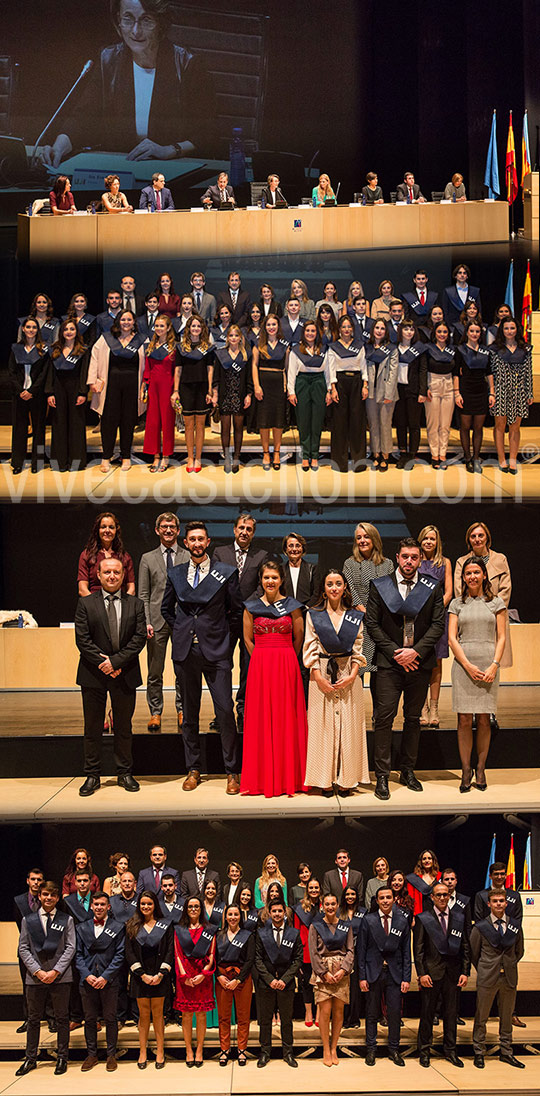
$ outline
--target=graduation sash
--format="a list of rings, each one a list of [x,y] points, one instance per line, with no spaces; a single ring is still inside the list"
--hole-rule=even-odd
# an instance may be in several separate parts
[[[507,902],[507,916],[510,916],[514,920],[519,920],[519,907],[518,896],[516,892],[510,889],[506,889],[505,891]],[[481,897],[487,907],[489,890],[485,889],[480,892]]]
[[[526,351],[522,348],[518,348],[513,352],[506,348],[500,348],[496,351],[496,355],[505,363],[517,366],[521,366],[525,361],[527,357]]]
[[[139,349],[144,343],[144,337],[138,333],[134,333],[125,348],[120,341],[111,331],[106,331],[102,336],[115,357],[123,358],[128,360],[133,358],[137,354]]]
[[[362,922],[367,913],[367,909],[363,908],[359,908],[350,920],[350,927],[352,928],[354,941],[357,938],[360,928]]]
[[[170,910],[168,908],[164,901],[162,901],[162,905],[164,908],[164,916],[172,923],[176,924],[180,919],[184,910],[184,903],[175,902]]]
[[[76,893],[66,896],[63,900],[69,911],[77,923],[82,922],[94,916],[89,905],[88,908],[80,901]]]
[[[285,358],[289,343],[283,339],[279,339],[273,349],[268,343],[266,347],[266,352],[268,356],[260,354],[258,366],[263,369],[267,367],[267,363],[271,362],[275,363],[275,368],[284,368]],[[300,338],[301,332],[301,328],[296,328]]]
[[[160,346],[156,346],[152,351],[147,350],[147,359],[155,361],[162,361],[169,356],[174,357],[175,355],[175,348],[171,351],[166,342]]]
[[[343,656],[350,655],[357,637],[364,613],[358,610],[348,609],[344,615],[338,632],[337,633],[326,609],[320,610],[309,610],[309,615],[317,635],[326,651],[330,654],[336,656]]]
[[[56,952],[59,945],[62,941],[64,933],[67,927],[69,918],[68,914],[57,911],[54,917],[51,921],[47,935],[45,935],[40,916],[38,912],[30,914],[26,919],[26,923],[29,934],[39,956],[46,959],[53,956]]]
[[[305,928],[309,928],[315,917],[320,913],[320,909],[313,908],[308,911],[304,910],[300,901],[294,908],[294,913],[298,919]]]
[[[521,927],[519,922],[509,919],[506,923],[503,935],[501,935],[492,921],[491,916],[475,924],[477,928],[493,947],[508,950],[515,944]]]
[[[149,934],[143,925],[141,927],[136,937],[137,942],[143,947],[150,942],[152,946],[157,946],[169,928],[169,923],[162,920],[156,920],[156,923]]]
[[[268,921],[259,931],[259,935],[265,950],[269,958],[273,964],[277,964],[278,960],[290,960],[295,942],[299,935],[300,931],[285,924],[281,927],[282,937],[281,944],[278,950],[275,940],[271,921]]]
[[[244,360],[240,351],[235,359],[233,359],[228,348],[224,347],[222,348],[218,348],[215,352],[216,357],[225,371],[232,370],[234,373],[239,374],[246,368],[249,362],[249,356]]]
[[[335,931],[333,934],[327,922],[322,918],[316,918],[313,923],[317,933],[321,938],[326,948],[331,951],[338,950],[346,946],[348,934],[351,927],[350,923],[339,919],[335,927]]]
[[[357,358],[364,348],[362,343],[352,342],[348,348],[344,346],[341,342],[335,341],[330,344],[331,349],[336,355],[336,356],[345,361],[351,358]]]
[[[466,896],[456,893],[455,898],[455,904],[453,909],[457,908],[464,913],[466,909],[470,902],[470,897]]]
[[[424,352],[425,348],[424,344],[421,341],[415,344],[410,346],[405,350],[401,350],[398,344],[398,359],[400,363],[409,364],[413,362]]]
[[[218,931],[217,926],[207,922],[204,926],[202,932],[195,944],[189,931],[186,927],[178,925],[174,928],[178,941],[183,952],[188,958],[195,959],[201,959],[206,957],[211,947],[213,941]]]
[[[251,936],[250,930],[246,928],[241,928],[231,941],[226,933],[218,937],[217,944],[217,950],[219,962],[224,964],[229,963],[237,965],[241,962],[241,953],[247,942]]]
[[[486,371],[490,362],[490,353],[488,349],[479,346],[476,351],[471,348],[466,346],[460,346],[460,352],[466,364],[470,370],[479,371]]]
[[[45,322],[41,327],[41,337],[43,342],[49,344],[51,343],[54,337],[59,321],[54,317]]]
[[[85,351],[78,354],[72,354],[64,355],[63,353],[59,354],[56,358],[52,358],[53,366],[57,372],[70,372],[74,370],[85,352]]]
[[[85,313],[84,315],[75,321],[79,329],[85,330],[89,328],[96,318],[93,314]]]
[[[391,613],[395,613],[415,619],[432,594],[439,587],[439,582],[429,576],[419,574],[417,582],[406,599],[402,598],[396,583],[391,576],[387,575],[372,580],[386,606]],[[414,875],[406,877],[409,882],[420,877]],[[418,885],[413,882],[413,886]]]
[[[366,345],[365,350],[367,361],[377,365],[385,361],[393,350],[392,344],[387,343],[377,347],[372,344]]]
[[[213,907],[212,912],[209,919],[211,924],[215,924],[219,927],[221,927],[223,914],[226,908],[224,902],[216,902]]]
[[[429,349],[428,358],[430,358],[437,363],[446,363],[449,367],[448,372],[451,372],[451,368],[453,365],[453,360],[455,356],[455,349],[452,347],[447,345],[443,351],[435,344],[430,344]],[[429,359],[428,361],[428,372],[429,370]]]
[[[446,291],[448,297],[454,307],[461,312],[471,303],[476,303],[477,299],[477,296],[472,294],[467,288],[467,296],[464,304],[462,298],[458,292],[456,284],[449,288]]]
[[[137,906],[137,899],[136,895],[129,901],[124,899],[122,895],[113,895],[110,899],[110,905],[114,919],[126,922],[135,914]]]
[[[31,365],[45,357],[44,353],[40,354],[36,346],[34,346],[28,353],[25,349],[24,343],[14,343],[11,348],[15,361],[20,365],[30,364]]]
[[[380,952],[384,955],[391,954],[398,950],[401,945],[403,937],[407,934],[409,930],[407,921],[403,914],[394,907],[389,915],[390,921],[390,927],[388,935],[385,932],[378,912],[366,915],[368,919],[371,935]]]
[[[295,609],[304,609],[301,603],[291,597],[286,597],[268,605],[259,598],[254,598],[250,599],[244,603],[246,610],[254,616],[263,616],[272,619],[278,619],[291,614]]]
[[[244,927],[248,929],[251,933],[257,929],[259,922],[258,911],[255,907],[243,914],[244,918]]]
[[[113,919],[114,918],[107,918],[103,932],[96,937],[93,920],[84,922],[77,926],[77,933],[83,941],[92,955],[101,954],[105,953],[114,945],[119,936],[123,936],[125,930],[124,926]]]
[[[209,573],[201,580],[196,588],[191,587],[187,579],[188,564],[182,564],[172,570],[170,577],[179,600],[188,604],[204,606],[209,603],[236,571],[236,566],[220,562],[212,562]]]
[[[447,935],[444,934],[440,923],[437,911],[433,913],[426,911],[417,915],[417,920],[420,920],[439,953],[443,955],[454,956],[459,953],[463,937],[464,921],[463,915],[458,912],[457,917],[454,910],[449,914],[447,909],[448,925]]]
[[[423,896],[429,896],[435,884],[438,880],[435,880],[433,884],[428,884],[419,876],[414,873],[411,873],[406,876],[406,882],[408,883]]]
[[[294,353],[307,369],[317,371],[321,371],[325,357],[324,353],[311,355],[300,351],[298,347],[295,347]]]

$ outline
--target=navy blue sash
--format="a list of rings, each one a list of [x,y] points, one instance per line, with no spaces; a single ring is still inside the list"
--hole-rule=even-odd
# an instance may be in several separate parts
[[[268,357],[261,354],[259,358],[259,368],[264,368],[268,361],[275,363],[274,367],[280,367],[284,368],[285,359],[288,348],[288,343],[283,339],[279,339],[273,349],[268,343],[266,349]]]
[[[255,931],[259,924],[258,910],[255,908],[251,908],[247,913],[243,913],[244,921],[244,926],[251,932]]]
[[[428,884],[419,876],[414,873],[411,873],[406,876],[406,881],[423,896],[429,896],[437,880],[435,880],[433,884]]]
[[[294,908],[294,913],[302,924],[308,929],[316,916],[320,913],[320,909],[313,908],[308,911],[304,910],[300,901]]]
[[[461,913],[455,914],[455,909],[448,915],[448,933],[444,936],[437,912],[433,913],[426,911],[417,915],[417,920],[420,920],[439,953],[443,955],[456,956],[460,951],[464,927],[464,919]]]
[[[77,932],[92,954],[101,953],[105,953],[118,937],[123,934],[125,930],[122,924],[109,917],[107,918],[103,932],[96,937],[94,927],[94,922],[89,920],[80,924],[77,928]]]
[[[338,632],[337,633],[326,609],[308,611],[314,628],[324,648],[328,653],[336,656],[343,655],[350,655],[365,613],[357,610],[349,609],[345,612]]]
[[[436,344],[430,344],[428,352],[428,358],[430,358],[437,363],[446,363],[450,366],[452,366],[455,355],[455,348],[447,345],[445,349],[441,350]],[[428,371],[429,369],[429,359],[428,361]]]
[[[490,353],[486,348],[480,347],[476,350],[462,344],[459,349],[464,360],[469,369],[478,371],[479,370],[486,371],[490,362]]]
[[[209,919],[210,923],[217,925],[220,929],[222,922],[223,914],[225,910],[225,902],[216,902],[213,907],[212,912]]]
[[[360,928],[361,924],[368,911],[364,908],[359,908],[350,920],[350,925],[353,932],[353,937],[356,941]]]
[[[170,355],[174,354],[174,347],[172,351],[171,351],[166,343],[160,346],[156,346],[152,351],[147,350],[147,358],[157,361],[162,361]]]
[[[39,956],[46,958],[53,956],[62,940],[63,936],[68,924],[69,914],[57,912],[50,924],[48,934],[45,935],[40,916],[38,912],[30,914],[26,919],[26,923],[29,934]]]
[[[230,369],[237,374],[241,373],[247,366],[249,362],[249,357],[245,360],[244,360],[240,351],[235,359],[232,358],[229,349],[225,347],[216,349],[215,354],[225,372]]]
[[[189,564],[182,564],[172,570],[169,576],[180,601],[191,604],[202,605],[207,605],[236,571],[235,566],[220,562],[212,562],[210,572],[201,580],[196,588],[191,587],[187,580],[187,572]]]
[[[42,341],[48,345],[50,345],[54,338],[59,323],[58,318],[54,317],[45,322],[40,329]]]
[[[188,958],[197,959],[201,959],[206,957],[211,947],[213,941],[218,931],[217,926],[207,922],[204,926],[201,934],[195,945],[189,930],[183,926],[177,925],[175,931],[178,940],[183,952]]]
[[[448,287],[447,291],[447,295],[453,306],[461,312],[471,303],[476,303],[477,298],[470,294],[468,289],[466,300],[464,305],[461,297],[458,292],[456,284],[451,287]]]
[[[415,619],[432,594],[439,587],[439,582],[427,575],[419,575],[418,580],[407,598],[403,600],[396,583],[390,575],[372,580],[383,601],[391,613],[395,613]],[[406,879],[411,880],[410,875]]]
[[[291,614],[294,610],[303,608],[301,603],[291,597],[286,597],[277,601],[272,605],[266,605],[260,598],[253,598],[244,602],[245,609],[255,617],[261,616],[273,619],[278,619]]]
[[[190,360],[199,362],[205,358],[210,352],[212,348],[210,347],[203,351],[196,346],[192,347],[189,351],[184,349],[180,343],[178,348],[182,359]]]
[[[402,350],[398,345],[398,357],[400,363],[409,364],[413,362],[424,352],[425,348],[424,344],[422,342],[418,342],[410,346],[406,350]]]
[[[470,902],[470,897],[455,893],[455,904],[453,909],[457,908],[464,913],[468,906]]]
[[[477,928],[493,947],[508,950],[515,944],[521,927],[518,921],[510,919],[506,922],[505,930],[503,936],[500,935],[497,929],[491,920],[491,916],[475,924]]]
[[[40,353],[35,345],[28,353],[25,349],[24,344],[20,343],[12,344],[11,350],[18,365],[32,364],[43,359],[45,355]]]
[[[96,318],[93,314],[86,313],[76,321],[78,328],[84,330],[89,328]]]
[[[118,338],[113,335],[111,331],[103,332],[103,337],[109,348],[115,357],[124,358],[128,360],[133,358],[137,354],[139,349],[144,343],[144,339],[142,335],[134,333],[128,344],[124,347]]]
[[[332,350],[340,359],[357,358],[358,356],[364,348],[362,343],[357,343],[353,341],[347,349],[340,341],[335,341],[330,344]]]
[[[82,353],[65,355],[61,352],[56,358],[52,358],[54,369],[58,372],[72,372],[76,367],[78,363],[82,358],[85,351],[80,352]]]
[[[385,932],[378,912],[367,915],[369,925],[373,939],[379,950],[384,955],[392,954],[397,951],[401,945],[403,937],[408,934],[408,923],[403,914],[394,907],[391,912],[390,917],[390,929],[388,935]]]
[[[169,923],[177,924],[183,914],[184,908],[184,903],[175,902],[170,910],[168,908],[163,899],[161,903],[164,910],[164,917],[168,919]]]
[[[295,346],[294,353],[306,368],[319,371],[324,361],[325,355],[324,353],[311,355],[306,353],[301,352],[299,348]]]
[[[88,908],[81,902],[79,900],[77,893],[68,895],[64,898],[64,902],[74,919],[77,923],[82,922],[94,916],[89,905]]]
[[[527,355],[525,350],[519,347],[512,353],[508,348],[504,347],[505,348],[498,348],[496,352],[497,356],[503,361],[509,364],[521,365],[525,362]]]
[[[137,906],[137,896],[128,902],[120,895],[113,895],[110,899],[110,905],[114,918],[123,922],[126,922],[135,914]]]
[[[169,928],[169,923],[162,920],[156,920],[156,923],[149,934],[142,925],[136,937],[138,943],[143,947],[149,944],[153,947],[159,944],[159,943]]]
[[[223,332],[219,326],[215,327],[213,326],[210,330],[211,335],[213,340],[213,349],[216,350],[219,348],[225,348],[225,343],[227,328]]]
[[[220,963],[231,963],[237,966],[242,960],[241,953],[247,942],[251,936],[250,930],[246,928],[241,928],[236,934],[231,942],[226,932],[218,936],[217,943],[217,949],[218,959]]]
[[[386,343],[376,348],[373,344],[367,344],[365,348],[365,352],[367,360],[372,363],[377,364],[384,362],[389,356],[393,349],[391,344]]]
[[[276,964],[280,958],[290,960],[295,942],[299,935],[300,931],[285,924],[282,927],[282,938],[279,950],[274,939],[272,924],[270,920],[259,930],[259,935],[268,956],[272,963]]]
[[[313,924],[316,930],[328,950],[332,951],[340,949],[346,946],[348,934],[351,927],[350,923],[339,919],[335,928],[334,934],[324,918],[314,920]]]

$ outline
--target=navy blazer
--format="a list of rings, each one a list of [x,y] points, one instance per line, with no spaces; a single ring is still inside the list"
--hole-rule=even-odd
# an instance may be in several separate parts
[[[93,912],[89,905],[88,911],[86,908],[79,900],[77,893],[76,892],[64,897],[63,900],[65,906],[67,910],[72,917],[76,925],[92,918],[93,920]]]
[[[357,940],[357,969],[359,981],[375,982],[382,972],[383,962],[387,962],[390,974],[396,983],[411,982],[410,922],[400,909],[394,906],[391,912],[390,932],[386,937],[378,911],[366,914],[362,920]]]
[[[169,569],[161,611],[163,617],[172,630],[172,649],[173,661],[181,661],[187,658],[196,636],[203,657],[215,661],[230,657],[230,633],[238,630],[241,625],[243,606],[236,569],[229,574],[226,581],[219,585],[212,597],[207,603],[197,601],[197,592],[204,594],[205,584],[210,578],[210,574],[200,582],[197,591],[193,590],[189,600],[183,600],[181,585],[187,578],[189,564],[185,563]],[[231,570],[224,564],[219,564],[225,570]]]
[[[110,898],[110,908],[114,920],[124,924],[136,913],[137,899],[137,894],[130,900],[125,899],[122,895],[112,895]]]
[[[137,896],[144,890],[157,894],[155,881],[154,868],[150,866],[139,871],[137,886]],[[161,870],[162,874],[173,875],[175,880],[175,887],[178,892],[180,884],[180,877],[179,872],[175,869],[167,865]],[[161,881],[159,890],[161,891]]]
[[[156,193],[152,184],[141,189],[139,205],[139,209],[146,209],[150,208],[151,211],[157,211],[156,200]],[[161,191],[161,206],[162,210],[174,210],[175,208],[170,189],[164,186]]]
[[[105,927],[100,936],[96,938],[93,920],[84,922],[76,926],[76,965],[81,981],[85,982],[89,975],[105,978],[107,983],[115,984],[124,961],[125,929],[123,924],[108,916],[105,922]]]
[[[424,305],[421,304],[418,294],[415,289],[411,292],[403,292],[402,299],[406,307],[406,311],[407,317],[414,320],[418,323],[418,319],[427,317],[432,309],[438,302],[438,293],[432,290],[426,289],[425,293],[426,297]]]
[[[482,312],[479,287],[469,285],[467,289],[467,298],[465,306],[457,291],[456,284],[444,288],[442,298],[442,305],[446,321],[452,325],[459,321],[461,313],[466,306],[472,301],[476,303],[480,312]]]

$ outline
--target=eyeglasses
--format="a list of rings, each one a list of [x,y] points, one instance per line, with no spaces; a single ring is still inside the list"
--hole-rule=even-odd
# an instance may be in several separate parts
[[[138,25],[139,29],[145,32],[153,31],[157,25],[157,23],[155,19],[147,15],[143,15],[139,19],[135,19],[131,14],[125,14],[120,17],[119,22],[120,26],[125,30],[132,31]]]

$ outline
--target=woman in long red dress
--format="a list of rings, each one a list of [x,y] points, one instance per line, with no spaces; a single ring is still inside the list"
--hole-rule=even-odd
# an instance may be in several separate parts
[[[423,911],[434,885],[442,877],[436,855],[432,850],[424,849],[419,855],[414,871],[406,877],[409,895],[414,899],[414,916]]]
[[[169,465],[169,458],[174,451],[175,410],[171,403],[171,396],[173,391],[175,370],[178,364],[175,333],[170,318],[165,315],[160,315],[155,319],[154,332],[146,351],[145,366],[142,380],[141,399],[148,399],[143,452],[154,454],[154,460],[150,467],[151,472],[165,472]]]
[[[240,793],[252,795],[263,794],[266,798],[306,790],[304,780],[307,744],[307,719],[303,687],[297,657],[303,642],[303,608],[299,602],[283,595],[284,572],[279,561],[267,560],[259,569],[259,581],[263,591],[263,598],[253,598],[245,603],[244,622],[244,639],[250,658],[245,701],[243,762]]]
[[[176,980],[175,1010],[182,1013],[182,1027],[186,1048],[186,1066],[191,1067],[201,1067],[203,1063],[203,1051],[207,1022],[206,1014],[214,1008],[213,975],[215,968],[215,937],[219,927],[208,923],[200,897],[192,895],[186,901],[180,921],[176,927],[174,940]],[[194,1057],[192,1043],[193,1013],[196,1017],[196,1052]]]

